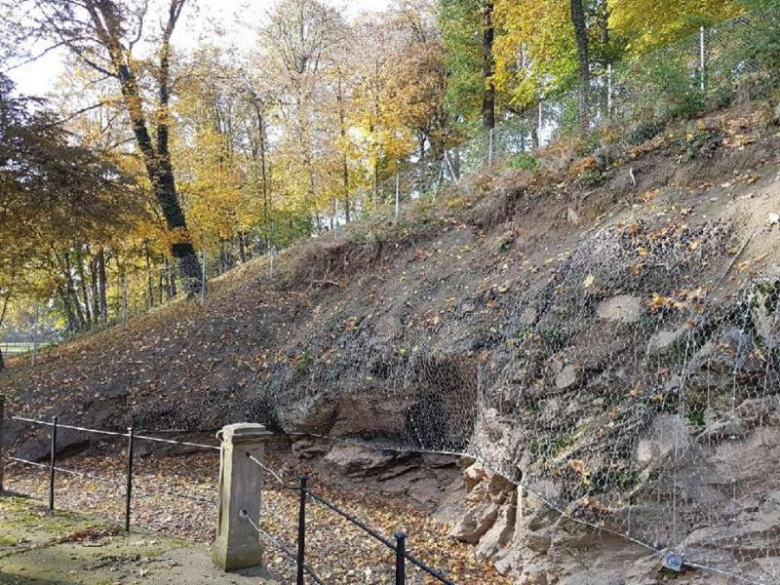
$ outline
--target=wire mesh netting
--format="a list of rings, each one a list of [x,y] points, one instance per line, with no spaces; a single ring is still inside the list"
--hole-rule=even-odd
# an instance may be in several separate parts
[[[777,537],[780,454],[776,439],[780,425],[780,282],[763,274],[717,305],[709,300],[726,275],[712,268],[729,264],[736,234],[720,223],[704,222],[697,226],[659,221],[603,228],[586,236],[574,252],[561,254],[547,269],[550,273],[502,294],[461,301],[446,299],[465,315],[489,309],[493,317],[479,333],[464,337],[455,324],[443,323],[447,345],[436,345],[423,333],[417,346],[391,349],[375,340],[392,338],[396,322],[378,336],[382,317],[311,336],[296,369],[279,365],[262,403],[278,412],[298,412],[328,401],[324,393],[360,387],[361,392],[348,397],[351,408],[362,417],[358,428],[330,428],[327,432],[382,448],[467,455],[495,470],[577,522],[623,536],[661,555],[670,551],[683,553],[685,562],[752,583],[775,584],[780,578],[780,541]],[[665,120],[764,95],[777,80],[755,49],[757,35],[778,16],[754,14],[741,17],[657,50],[636,62],[622,64],[592,81],[590,127],[621,127],[620,139],[630,144],[659,132]],[[373,213],[397,216],[410,201],[440,196],[447,186],[492,164],[531,165],[531,154],[580,126],[577,93],[554,96],[439,158],[419,161],[375,188]],[[157,276],[139,275],[138,282],[117,284],[108,295],[114,321],[187,294],[170,271]],[[230,267],[221,260],[205,264],[205,282]],[[312,362],[305,356],[325,353],[338,347],[338,360]],[[438,327],[437,315],[431,315],[425,327]],[[433,291],[443,283],[422,283]]]

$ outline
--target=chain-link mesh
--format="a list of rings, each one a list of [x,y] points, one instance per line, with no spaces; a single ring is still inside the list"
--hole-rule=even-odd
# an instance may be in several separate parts
[[[760,276],[717,304],[709,300],[728,274],[713,272],[713,266],[729,266],[737,234],[717,222],[692,225],[658,220],[606,227],[588,235],[573,253],[562,253],[545,267],[547,277],[486,290],[467,299],[441,298],[446,310],[462,315],[485,313],[484,327],[464,334],[434,311],[417,324],[419,344],[389,349],[389,342],[406,325],[372,314],[311,335],[294,368],[278,364],[263,404],[294,412],[328,402],[328,393],[361,388],[344,399],[355,414],[355,429],[343,421],[324,432],[383,448],[464,454],[486,464],[577,522],[622,535],[660,554],[671,551],[683,554],[686,563],[765,585],[780,580],[780,539],[776,538],[780,459],[774,438],[780,426],[780,327],[780,283]],[[702,111],[708,107],[763,96],[773,79],[755,52],[753,34],[765,24],[767,16],[749,14],[619,66],[592,81],[589,125],[622,127],[621,141],[640,141],[659,131],[665,120]],[[411,201],[437,197],[465,175],[480,172],[489,164],[534,165],[533,153],[581,124],[576,93],[553,97],[439,158],[422,159],[376,187],[371,200],[358,205],[364,214],[399,215]],[[172,267],[154,274],[140,273],[112,285],[108,293],[109,323],[186,295]],[[231,266],[222,256],[204,261],[204,283]],[[441,295],[440,282],[421,280],[420,295]],[[336,348],[339,360],[312,360]],[[442,346],[429,342],[433,332],[449,341]]]

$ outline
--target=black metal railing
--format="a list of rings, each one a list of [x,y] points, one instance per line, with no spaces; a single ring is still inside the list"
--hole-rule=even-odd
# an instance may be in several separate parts
[[[129,427],[126,432],[109,431],[60,423],[56,416],[49,421],[13,416],[9,420],[46,427],[50,427],[48,463],[41,463],[16,457],[7,457],[12,462],[48,470],[48,508],[53,511],[56,505],[55,492],[57,474],[65,474],[105,483],[124,488],[124,530],[130,532],[134,493],[140,490],[143,495],[155,495],[160,493],[205,504],[216,505],[216,500],[185,494],[159,486],[152,490],[134,484],[135,447],[138,440],[208,450],[220,451],[220,447],[216,446],[136,434],[133,428]],[[244,511],[239,515],[250,523],[262,538],[276,548],[296,564],[296,585],[304,585],[306,576],[318,585],[327,585],[306,562],[307,502],[312,501],[318,503],[351,523],[395,553],[395,584],[402,585],[406,584],[406,563],[410,563],[445,585],[455,585],[452,581],[407,551],[405,532],[397,531],[391,540],[352,514],[311,490],[306,476],[300,477],[298,485],[288,485],[280,474],[247,452],[248,457],[261,469],[268,473],[283,489],[297,492],[299,497],[297,525],[297,542],[294,550],[264,529]],[[57,446],[58,432],[63,429],[103,436],[127,439],[124,481],[104,477],[86,472],[59,467],[57,459]],[[0,435],[0,450],[2,440]]]
[[[290,549],[285,550],[287,556],[296,561],[296,585],[304,585],[305,574],[311,576],[317,584],[323,585],[321,579],[314,574],[306,563],[306,547],[307,501],[311,500],[325,507],[338,515],[390,549],[395,553],[395,585],[406,585],[406,563],[409,562],[441,583],[448,585],[456,585],[439,571],[432,568],[406,550],[406,534],[400,530],[394,534],[393,541],[352,514],[341,508],[329,500],[312,491],[309,485],[309,478],[305,476],[300,477],[298,486],[290,485],[284,481],[281,474],[271,469],[249,454],[249,458],[257,465],[271,475],[283,489],[299,492],[297,552],[293,558]],[[251,521],[250,517],[243,515],[247,520]]]
[[[135,446],[138,441],[161,443],[201,449],[219,451],[221,447],[184,441],[180,441],[136,434],[133,428],[129,427],[125,433],[64,424],[60,423],[57,415],[50,421],[46,421],[22,417],[10,416],[10,420],[51,428],[49,439],[49,464],[40,463],[17,457],[8,457],[10,461],[29,466],[48,469],[48,507],[51,511],[55,510],[55,489],[57,473],[65,474],[124,487],[125,508],[124,513],[124,530],[130,532],[134,491],[141,491],[141,495],[152,495],[160,493],[206,504],[218,504],[216,500],[185,494],[162,487],[158,487],[153,490],[134,485],[134,461]],[[57,445],[58,431],[63,429],[109,437],[127,438],[125,470],[125,478],[123,482],[93,474],[64,468],[57,465]]]

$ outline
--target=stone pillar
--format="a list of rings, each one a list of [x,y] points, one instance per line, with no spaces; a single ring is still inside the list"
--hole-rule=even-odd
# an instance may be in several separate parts
[[[263,461],[264,443],[272,434],[262,425],[254,423],[238,423],[224,427],[218,434],[221,438],[221,453],[219,491],[219,504],[217,536],[213,546],[213,558],[216,565],[225,571],[231,571],[260,566],[262,561],[262,548],[259,541],[259,535],[247,518],[240,516],[243,510],[255,524],[259,524],[259,515],[261,503],[262,469],[250,459],[249,454],[259,461]]]

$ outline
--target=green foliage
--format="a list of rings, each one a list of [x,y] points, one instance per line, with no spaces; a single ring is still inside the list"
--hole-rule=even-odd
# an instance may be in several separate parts
[[[763,69],[771,73],[775,81],[780,75],[780,0],[743,0],[743,4],[750,10],[754,11],[751,26],[745,31],[742,48],[746,50],[748,55]]]
[[[641,92],[640,109],[647,119],[654,120],[687,119],[695,116],[703,111],[706,104],[705,93],[701,91],[699,79],[691,75],[688,65],[683,59],[668,58],[670,59],[653,59],[636,69],[636,77],[633,83]]]
[[[511,158],[508,164],[511,169],[534,171],[539,168],[540,162],[538,157],[532,153],[522,152]]]
[[[482,0],[440,0],[440,20],[445,51],[444,59],[449,75],[445,100],[448,107],[463,124],[475,123],[479,116],[485,84],[483,68],[484,60],[482,41]]]

